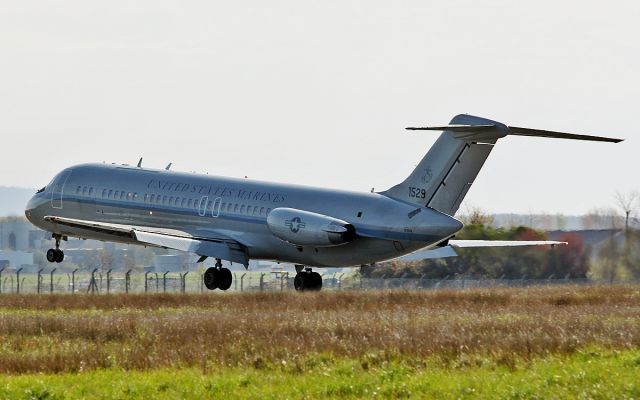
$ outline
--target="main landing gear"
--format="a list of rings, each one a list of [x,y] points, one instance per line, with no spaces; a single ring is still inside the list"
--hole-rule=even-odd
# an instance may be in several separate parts
[[[59,263],[63,261],[64,259],[64,253],[63,251],[59,249],[60,243],[61,238],[62,240],[62,236],[54,233],[53,237],[55,240],[55,249],[49,249],[46,254],[47,261],[51,263]]]
[[[294,286],[297,291],[317,291],[321,290],[322,286],[322,279],[319,273],[313,272],[311,268],[306,268],[301,265],[295,265],[297,273],[294,279]]]
[[[216,263],[214,267],[208,268],[205,272],[203,278],[205,286],[210,290],[219,289],[225,291],[231,287],[232,281],[232,275],[230,270],[222,267],[222,263],[220,259],[216,259]]]

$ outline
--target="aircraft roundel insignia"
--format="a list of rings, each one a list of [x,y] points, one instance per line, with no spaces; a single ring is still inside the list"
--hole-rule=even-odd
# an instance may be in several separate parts
[[[421,179],[424,184],[426,184],[430,182],[433,176],[433,174],[431,168],[426,168],[424,169],[424,173],[421,178]]]

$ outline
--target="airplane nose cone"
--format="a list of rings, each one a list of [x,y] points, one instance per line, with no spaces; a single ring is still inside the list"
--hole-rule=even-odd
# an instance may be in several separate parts
[[[25,216],[31,223],[36,224],[37,220],[42,217],[40,215],[40,207],[46,200],[42,198],[43,197],[39,195],[35,195],[27,202],[25,209]]]

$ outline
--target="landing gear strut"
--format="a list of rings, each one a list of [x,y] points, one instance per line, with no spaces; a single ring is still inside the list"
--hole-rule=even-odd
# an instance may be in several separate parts
[[[216,263],[214,267],[208,268],[205,272],[203,278],[205,286],[210,290],[219,289],[225,291],[231,287],[232,281],[232,275],[229,269],[222,267],[222,263],[220,259],[216,259]]]
[[[296,269],[297,273],[294,279],[294,286],[297,291],[317,291],[321,290],[322,286],[322,280],[321,276],[317,272],[313,272],[311,268],[307,267],[301,266],[296,265]]]
[[[47,261],[51,263],[55,263],[53,262],[59,263],[63,261],[64,259],[64,253],[63,251],[59,249],[60,243],[61,238],[62,240],[62,236],[58,234],[54,234],[53,237],[55,240],[55,249],[49,249],[46,254]]]

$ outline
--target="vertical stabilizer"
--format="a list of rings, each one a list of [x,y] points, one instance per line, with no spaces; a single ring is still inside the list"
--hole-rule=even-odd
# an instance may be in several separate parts
[[[507,135],[508,129],[505,125],[495,121],[469,115],[458,115],[452,119],[450,125],[442,128],[443,132],[409,177],[399,184],[382,193],[383,195],[429,207],[449,215],[454,215],[456,212],[498,139]]]

